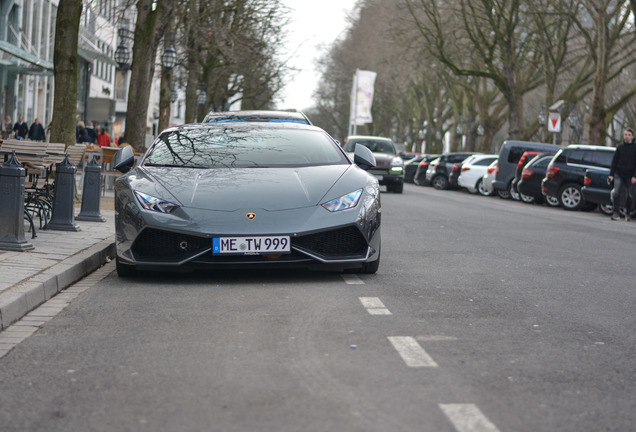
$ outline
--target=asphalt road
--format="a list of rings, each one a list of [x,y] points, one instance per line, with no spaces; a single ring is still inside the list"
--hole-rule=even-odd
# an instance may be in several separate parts
[[[407,185],[403,195],[383,193],[382,262],[378,274],[355,276],[297,271],[196,273],[192,275],[151,275],[133,280],[119,280],[114,272],[90,287],[0,361],[0,430],[5,431],[454,431],[632,431],[636,429],[636,247],[636,223],[614,222],[599,213],[578,213],[450,191]]]

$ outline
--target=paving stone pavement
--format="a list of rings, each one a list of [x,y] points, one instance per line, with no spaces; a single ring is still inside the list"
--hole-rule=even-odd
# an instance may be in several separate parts
[[[19,252],[0,249],[0,330],[6,328],[40,305],[54,296],[59,292],[97,269],[114,257],[115,247],[114,214],[112,207],[112,197],[109,202],[102,201],[105,205],[100,204],[100,214],[107,220],[103,222],[74,221],[80,228],[78,232],[38,229],[38,222],[36,218],[36,237],[32,238],[25,223],[25,239],[35,247],[31,250]],[[76,207],[75,216],[79,214],[80,209]]]

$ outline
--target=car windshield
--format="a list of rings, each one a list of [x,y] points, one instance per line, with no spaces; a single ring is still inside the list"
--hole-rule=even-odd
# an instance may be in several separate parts
[[[368,148],[373,152],[378,153],[385,153],[395,155],[396,151],[394,146],[392,142],[387,140],[360,139],[348,141],[346,152],[354,152],[356,144],[360,144]]]
[[[231,123],[225,123],[209,127],[178,129],[162,134],[150,150],[144,161],[144,166],[177,166],[201,168],[285,167],[332,165],[350,163],[342,152],[326,133],[319,130],[305,130],[247,126]]]

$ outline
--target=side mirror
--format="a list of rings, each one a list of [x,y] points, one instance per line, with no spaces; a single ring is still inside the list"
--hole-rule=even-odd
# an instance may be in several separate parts
[[[371,150],[364,146],[360,144],[356,144],[354,155],[354,163],[364,170],[367,170],[376,166],[375,158]]]
[[[113,168],[123,173],[126,173],[131,170],[135,163],[134,156],[134,152],[132,146],[126,146],[117,151],[113,157]]]

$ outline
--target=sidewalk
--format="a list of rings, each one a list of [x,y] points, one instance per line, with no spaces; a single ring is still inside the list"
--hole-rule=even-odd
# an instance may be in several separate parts
[[[114,259],[115,245],[113,198],[112,191],[100,202],[100,213],[107,221],[102,222],[74,221],[81,229],[77,232],[38,229],[38,222],[36,218],[36,231],[37,237],[32,239],[25,223],[25,237],[34,247],[33,251],[17,252],[0,250],[0,330],[6,328],[32,310],[58,293],[103,265],[109,259]],[[75,216],[79,214],[79,203],[76,203]]]

